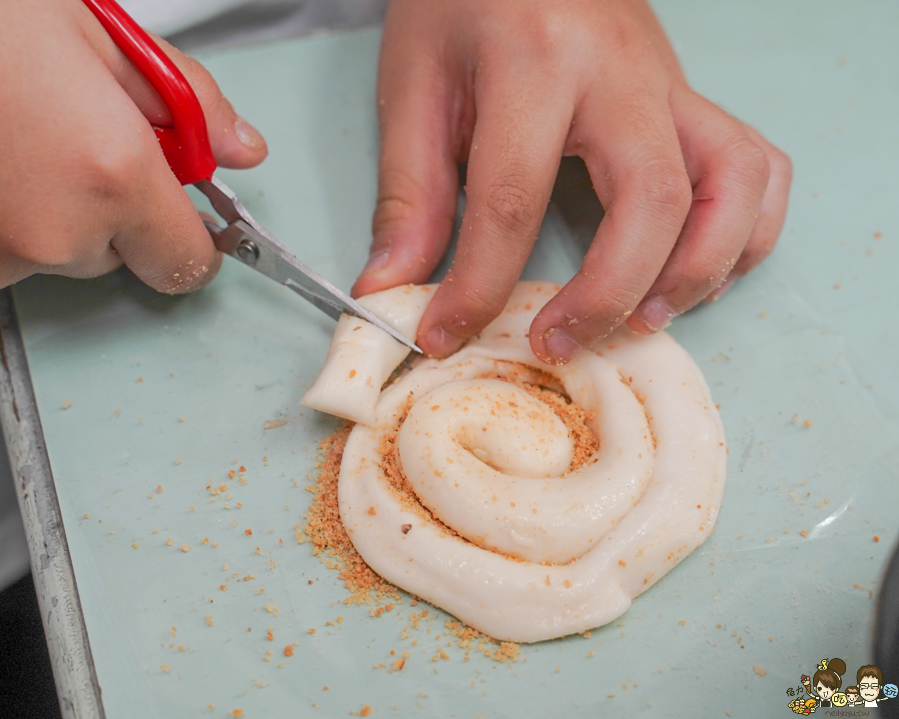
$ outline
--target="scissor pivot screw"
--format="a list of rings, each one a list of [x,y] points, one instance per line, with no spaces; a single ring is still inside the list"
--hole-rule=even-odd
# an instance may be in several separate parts
[[[259,255],[259,250],[255,242],[249,239],[242,239],[239,243],[236,249],[237,256],[245,263],[249,265],[254,265],[258,259]]]

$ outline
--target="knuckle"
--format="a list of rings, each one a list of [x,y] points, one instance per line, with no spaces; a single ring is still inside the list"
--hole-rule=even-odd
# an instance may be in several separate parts
[[[379,190],[372,225],[373,232],[376,236],[396,225],[410,221],[414,216],[416,208],[421,204],[424,195],[424,191],[420,184],[409,174],[399,169],[382,169],[379,173]]]
[[[535,194],[525,181],[526,174],[522,172],[513,172],[492,182],[487,186],[483,195],[483,202],[488,222],[504,235],[519,235],[531,233],[539,219],[540,209]]]
[[[742,135],[730,143],[723,152],[724,161],[731,171],[747,185],[765,188],[770,176],[771,168],[768,155],[763,148],[746,135]]]
[[[639,186],[645,200],[650,206],[667,214],[677,216],[681,222],[689,210],[692,202],[692,187],[685,168],[677,163],[665,160],[654,162],[642,169],[639,180]]]
[[[544,60],[558,57],[569,44],[572,30],[572,23],[567,15],[550,6],[539,5],[524,16],[522,31],[517,34],[516,42],[528,49],[533,57]]]
[[[138,140],[134,142],[115,142],[106,144],[89,153],[84,175],[88,192],[95,198],[105,203],[116,203],[125,201],[131,194],[135,186],[140,186],[138,179],[145,174],[148,162],[144,151],[144,143]]]
[[[604,49],[615,61],[625,63],[632,66],[640,63],[645,56],[646,51],[645,40],[645,33],[631,21],[627,20],[618,13],[605,13],[602,19],[602,33]]]
[[[613,287],[611,283],[595,284],[589,280],[593,286],[583,299],[580,299],[578,312],[573,321],[570,317],[571,330],[588,342],[608,334],[631,315],[643,297],[643,290],[639,288],[640,278],[634,277],[632,282],[626,282],[627,277],[618,277],[617,287]],[[587,274],[582,271],[581,276],[586,279]]]
[[[205,67],[197,60],[189,56],[181,55],[178,60],[178,64],[185,75],[190,79],[190,83],[206,112],[207,116],[221,113],[232,116],[236,114],[230,102],[222,92],[217,82]]]
[[[176,63],[184,74],[189,77],[192,87],[196,84],[204,87],[211,86],[215,87],[215,83],[210,74],[200,62],[191,56],[178,51],[174,51],[170,53],[174,62]]]
[[[468,336],[480,331],[500,314],[506,302],[505,298],[498,293],[481,284],[476,288],[464,291],[454,304],[455,310],[454,315],[450,317],[447,324],[461,336]]]
[[[196,94],[204,100],[202,103],[205,108],[206,115],[213,117],[223,117],[227,118],[233,122],[236,117],[236,112],[228,99],[221,91],[216,83],[211,78],[208,87]]]

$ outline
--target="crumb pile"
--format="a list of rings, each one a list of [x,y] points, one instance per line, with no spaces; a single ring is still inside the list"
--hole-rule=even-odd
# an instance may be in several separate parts
[[[314,499],[306,516],[306,526],[295,533],[296,541],[305,542],[307,538],[314,543],[313,553],[326,563],[329,569],[340,569],[339,574],[350,594],[344,601],[348,603],[384,605],[388,600],[401,601],[401,596],[397,588],[383,581],[363,560],[353,546],[340,520],[338,505],[338,479],[343,453],[354,423],[347,422],[335,432],[320,443],[319,448],[323,458],[317,467],[316,484],[306,488],[314,494]]]

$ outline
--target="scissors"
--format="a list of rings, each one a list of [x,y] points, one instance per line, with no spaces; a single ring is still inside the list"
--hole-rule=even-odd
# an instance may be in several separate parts
[[[368,321],[414,351],[422,353],[415,343],[369,311],[299,260],[249,213],[231,189],[213,174],[217,166],[210,147],[205,119],[201,105],[183,74],[145,31],[113,0],[82,0],[100,22],[118,47],[152,85],[171,112],[173,127],[153,126],[163,152],[172,170],[182,185],[193,184],[209,199],[214,209],[227,222],[224,227],[207,220],[205,224],[217,249],[292,290],[336,320],[345,312]]]

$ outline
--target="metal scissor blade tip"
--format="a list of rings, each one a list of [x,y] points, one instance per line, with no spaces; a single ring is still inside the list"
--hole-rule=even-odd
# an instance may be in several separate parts
[[[386,332],[392,337],[416,353],[423,354],[422,350],[412,341],[407,338],[400,332],[354,301],[347,312],[356,316],[369,322],[381,330]]]
[[[326,296],[320,291],[313,290],[301,284],[290,277],[284,284],[326,313],[336,319],[343,313],[350,314],[366,321],[385,332],[402,344],[418,354],[423,354],[422,350],[414,343],[393,327],[332,286],[328,282],[328,289],[333,290],[335,294],[327,293],[331,296]]]

